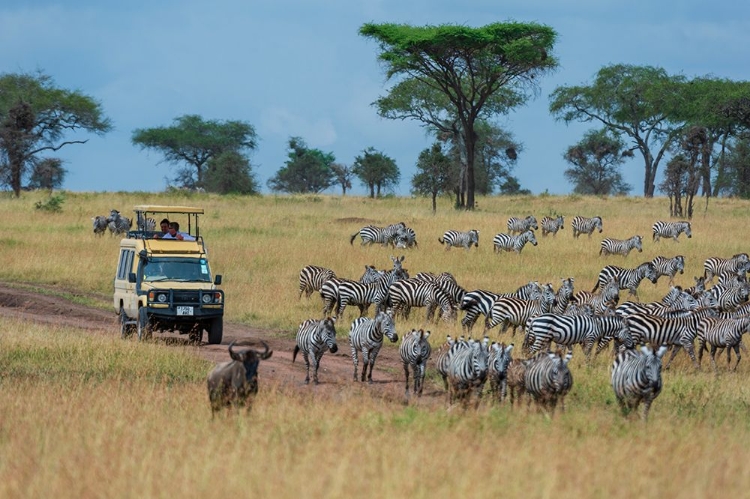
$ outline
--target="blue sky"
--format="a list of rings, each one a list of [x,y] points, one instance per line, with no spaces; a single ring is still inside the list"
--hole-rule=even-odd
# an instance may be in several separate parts
[[[737,80],[749,80],[750,4],[717,0],[709,6],[699,1],[514,0],[414,1],[368,0],[293,1],[289,0],[144,1],[78,0],[4,0],[0,5],[0,73],[44,71],[62,88],[77,89],[99,101],[115,129],[104,137],[90,136],[88,144],[67,146],[58,153],[69,171],[64,188],[75,191],[163,191],[175,168],[160,163],[161,155],[134,147],[130,140],[133,129],[170,125],[175,117],[196,113],[207,119],[242,120],[255,126],[260,145],[250,158],[264,191],[267,180],[285,163],[289,136],[301,136],[308,145],[335,154],[337,161],[348,165],[369,146],[395,159],[403,178],[396,194],[407,195],[417,156],[433,142],[418,122],[382,120],[370,104],[387,90],[375,43],[358,35],[359,26],[368,22],[391,22],[421,25],[449,23],[476,26],[502,21],[537,22],[554,28],[559,36],[555,51],[561,67],[542,81],[537,98],[499,121],[524,146],[514,173],[532,193],[564,194],[573,190],[562,174],[568,165],[561,157],[567,147],[577,142],[591,125],[557,123],[548,113],[549,95],[556,87],[590,83],[601,66],[618,63],[661,66],[671,73],[691,77],[709,75]],[[635,187],[631,194],[642,195],[643,166],[638,156],[622,168],[625,180]],[[366,193],[355,179],[354,194]]]

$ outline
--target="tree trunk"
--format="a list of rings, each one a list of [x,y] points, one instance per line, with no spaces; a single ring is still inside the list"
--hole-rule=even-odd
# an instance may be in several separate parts
[[[466,148],[466,187],[467,195],[465,208],[469,210],[473,210],[475,205],[475,183],[474,170],[476,135],[472,122],[465,132]]]
[[[375,192],[374,188],[375,188],[374,184],[371,183],[369,187],[370,187],[370,196],[373,200],[375,197]]]
[[[438,193],[434,192],[432,194],[432,205],[433,213],[436,213],[436,198],[437,194]]]

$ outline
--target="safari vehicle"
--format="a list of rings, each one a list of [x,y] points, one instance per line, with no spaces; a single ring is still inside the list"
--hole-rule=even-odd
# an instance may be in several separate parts
[[[221,275],[212,276],[205,245],[199,230],[199,215],[205,213],[203,209],[194,207],[141,205],[134,208],[138,222],[136,230],[130,231],[120,244],[119,258],[114,283],[114,309],[118,313],[122,337],[126,338],[135,332],[139,340],[150,338],[153,332],[173,331],[182,334],[188,334],[191,341],[198,342],[202,340],[204,329],[208,334],[208,344],[217,344],[221,343],[223,332],[224,292],[216,288],[222,281]],[[161,233],[145,229],[152,228],[163,218],[180,223],[180,231],[194,236],[194,241],[161,238]]]

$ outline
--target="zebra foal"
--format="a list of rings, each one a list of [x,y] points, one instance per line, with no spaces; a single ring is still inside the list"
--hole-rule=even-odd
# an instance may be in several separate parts
[[[431,354],[431,347],[428,340],[431,332],[420,329],[409,332],[404,335],[399,351],[403,366],[405,375],[405,395],[408,400],[409,396],[409,370],[411,367],[413,374],[413,393],[419,397],[422,395],[427,362]]]

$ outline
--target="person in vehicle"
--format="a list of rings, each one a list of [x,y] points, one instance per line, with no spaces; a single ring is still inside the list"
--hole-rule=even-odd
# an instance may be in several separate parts
[[[174,239],[188,241],[195,241],[195,237],[187,233],[181,232],[179,230],[179,222],[170,222],[169,224],[168,233],[161,238],[166,239]]]
[[[160,224],[160,228],[161,232],[159,232],[155,233],[153,237],[156,238],[162,238],[168,234],[169,224],[170,223],[169,219],[165,218],[161,220]]]

